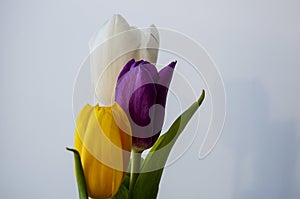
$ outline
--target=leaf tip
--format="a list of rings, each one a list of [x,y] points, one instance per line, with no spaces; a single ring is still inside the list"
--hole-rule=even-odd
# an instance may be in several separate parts
[[[199,107],[201,105],[205,97],[205,91],[203,88],[201,96],[199,97],[198,102],[197,100]]]
[[[77,150],[72,148],[66,147],[66,150],[69,151],[70,151],[74,153],[78,154],[78,151]]]

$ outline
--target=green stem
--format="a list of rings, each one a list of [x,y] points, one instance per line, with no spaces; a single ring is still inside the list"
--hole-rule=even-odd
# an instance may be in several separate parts
[[[133,196],[133,192],[136,181],[139,175],[141,162],[141,156],[142,152],[140,152],[132,151],[132,155],[131,170],[130,178],[129,191],[129,199],[131,199]]]

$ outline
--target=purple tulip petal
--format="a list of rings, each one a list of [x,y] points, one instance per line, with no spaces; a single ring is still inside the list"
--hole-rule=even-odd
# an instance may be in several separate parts
[[[171,81],[173,74],[174,69],[177,62],[178,61],[173,61],[175,62],[172,62],[159,71],[159,78],[160,78],[158,82],[158,84],[160,84],[166,87],[169,87],[169,85]]]
[[[142,64],[143,60],[140,60],[132,64],[131,68],[134,68],[140,65],[141,62]]]
[[[116,88],[116,92],[115,99],[120,105],[132,118],[135,123],[141,126],[146,126],[149,122],[149,110],[152,105],[156,103],[156,98],[157,94],[155,85],[155,81],[160,78],[159,77],[158,73],[154,65],[146,64],[139,67],[131,68],[118,82]]]
[[[174,68],[177,62],[175,61],[173,62],[172,62],[167,66],[162,69],[159,73],[159,80],[156,86],[157,91],[158,95],[157,94],[157,99],[156,103],[161,105],[164,107],[165,107],[166,101],[166,99],[168,91],[169,86],[172,79]]]
[[[149,63],[150,62],[143,61],[140,65],[140,67],[138,67],[140,70],[140,72],[145,73],[146,73],[146,75],[144,74],[143,75],[147,76],[151,77],[151,83],[155,83],[157,82],[159,78],[159,74],[155,66]],[[150,83],[149,81],[148,83]]]
[[[115,100],[124,110],[129,118],[132,128],[133,150],[142,151],[152,146],[158,138],[160,134],[164,120],[165,111],[164,108],[165,107],[168,90],[176,62],[172,62],[158,73],[156,67],[148,62],[143,60],[138,61],[130,60],[124,67],[119,76],[116,88]]]
[[[134,68],[138,66],[141,66],[146,64],[150,64],[148,61],[140,60],[136,62],[130,67],[133,68]]]
[[[157,95],[156,88],[155,84],[146,84],[136,90],[132,95],[129,102],[129,112],[132,119],[137,125],[141,126],[145,126],[150,124],[151,120],[151,118],[154,118],[153,116],[151,117],[149,111],[152,106],[156,103],[156,97]]]
[[[171,62],[168,66],[174,69],[177,63],[177,61],[172,61],[174,62]]]
[[[135,63],[135,60],[134,59],[130,59],[132,60],[128,61],[120,73],[118,77],[117,83],[120,79],[121,79],[121,77],[129,71],[131,66]]]
[[[157,94],[156,103],[159,104],[165,108],[167,97],[169,87],[173,74],[174,68],[176,64],[176,61],[171,63],[170,64],[162,69],[159,73],[160,78],[157,84],[156,85]],[[159,111],[155,113],[153,124],[153,130],[154,128],[157,133],[157,131],[161,131],[163,124],[165,114],[165,110],[161,111],[157,110]]]

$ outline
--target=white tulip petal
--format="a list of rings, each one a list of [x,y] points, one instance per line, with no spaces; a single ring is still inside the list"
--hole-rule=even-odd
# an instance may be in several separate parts
[[[154,64],[156,63],[158,55],[159,41],[159,34],[157,28],[152,24],[149,28],[144,30],[141,34],[142,34],[141,46],[140,47],[141,49],[139,53],[140,58],[148,61]]]
[[[95,48],[106,40],[115,35],[124,31],[126,31],[130,29],[130,27],[126,20],[120,15],[118,14],[114,14],[100,29],[100,30],[93,35],[89,42],[90,51],[93,51]]]
[[[155,63],[157,59],[159,40],[157,42],[154,38],[158,38],[158,32],[155,26],[149,29],[149,33],[146,34],[135,27],[131,27],[121,15],[114,15],[92,38],[89,43],[90,51],[91,75],[96,98],[97,98],[102,105],[111,105],[114,100],[114,95],[117,78],[121,70],[128,61],[133,58],[137,60],[143,59]],[[151,36],[155,31],[156,37]],[[155,49],[149,49],[147,48],[157,48]]]

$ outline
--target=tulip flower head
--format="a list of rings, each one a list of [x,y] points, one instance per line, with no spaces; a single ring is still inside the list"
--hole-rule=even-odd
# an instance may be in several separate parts
[[[129,60],[133,58],[138,60],[143,59],[155,64],[157,60],[159,44],[159,36],[158,31],[154,25],[151,25],[148,29],[141,30],[129,25],[121,15],[113,15],[109,21],[103,25],[103,26],[92,38],[89,43],[90,49],[90,59],[92,83],[95,90],[95,95],[100,104],[109,105],[113,104],[115,87],[119,73],[127,62]]]
[[[118,120],[122,120],[123,125],[127,118],[122,109],[118,104],[114,103],[111,107],[103,107],[86,105],[81,111],[78,116],[76,124],[75,139],[75,149],[80,153],[81,160],[89,197],[99,199],[110,198],[117,192],[125,176],[129,162],[131,146],[131,137],[127,131],[126,133],[119,128]]]
[[[152,146],[158,138],[160,134],[164,119],[166,101],[168,90],[176,62],[171,63],[158,72],[155,66],[148,62],[141,60],[137,62],[132,58],[124,67],[119,75],[116,88],[115,96],[115,100],[123,109],[127,115],[131,125],[132,135],[132,146],[134,151],[142,151]]]

